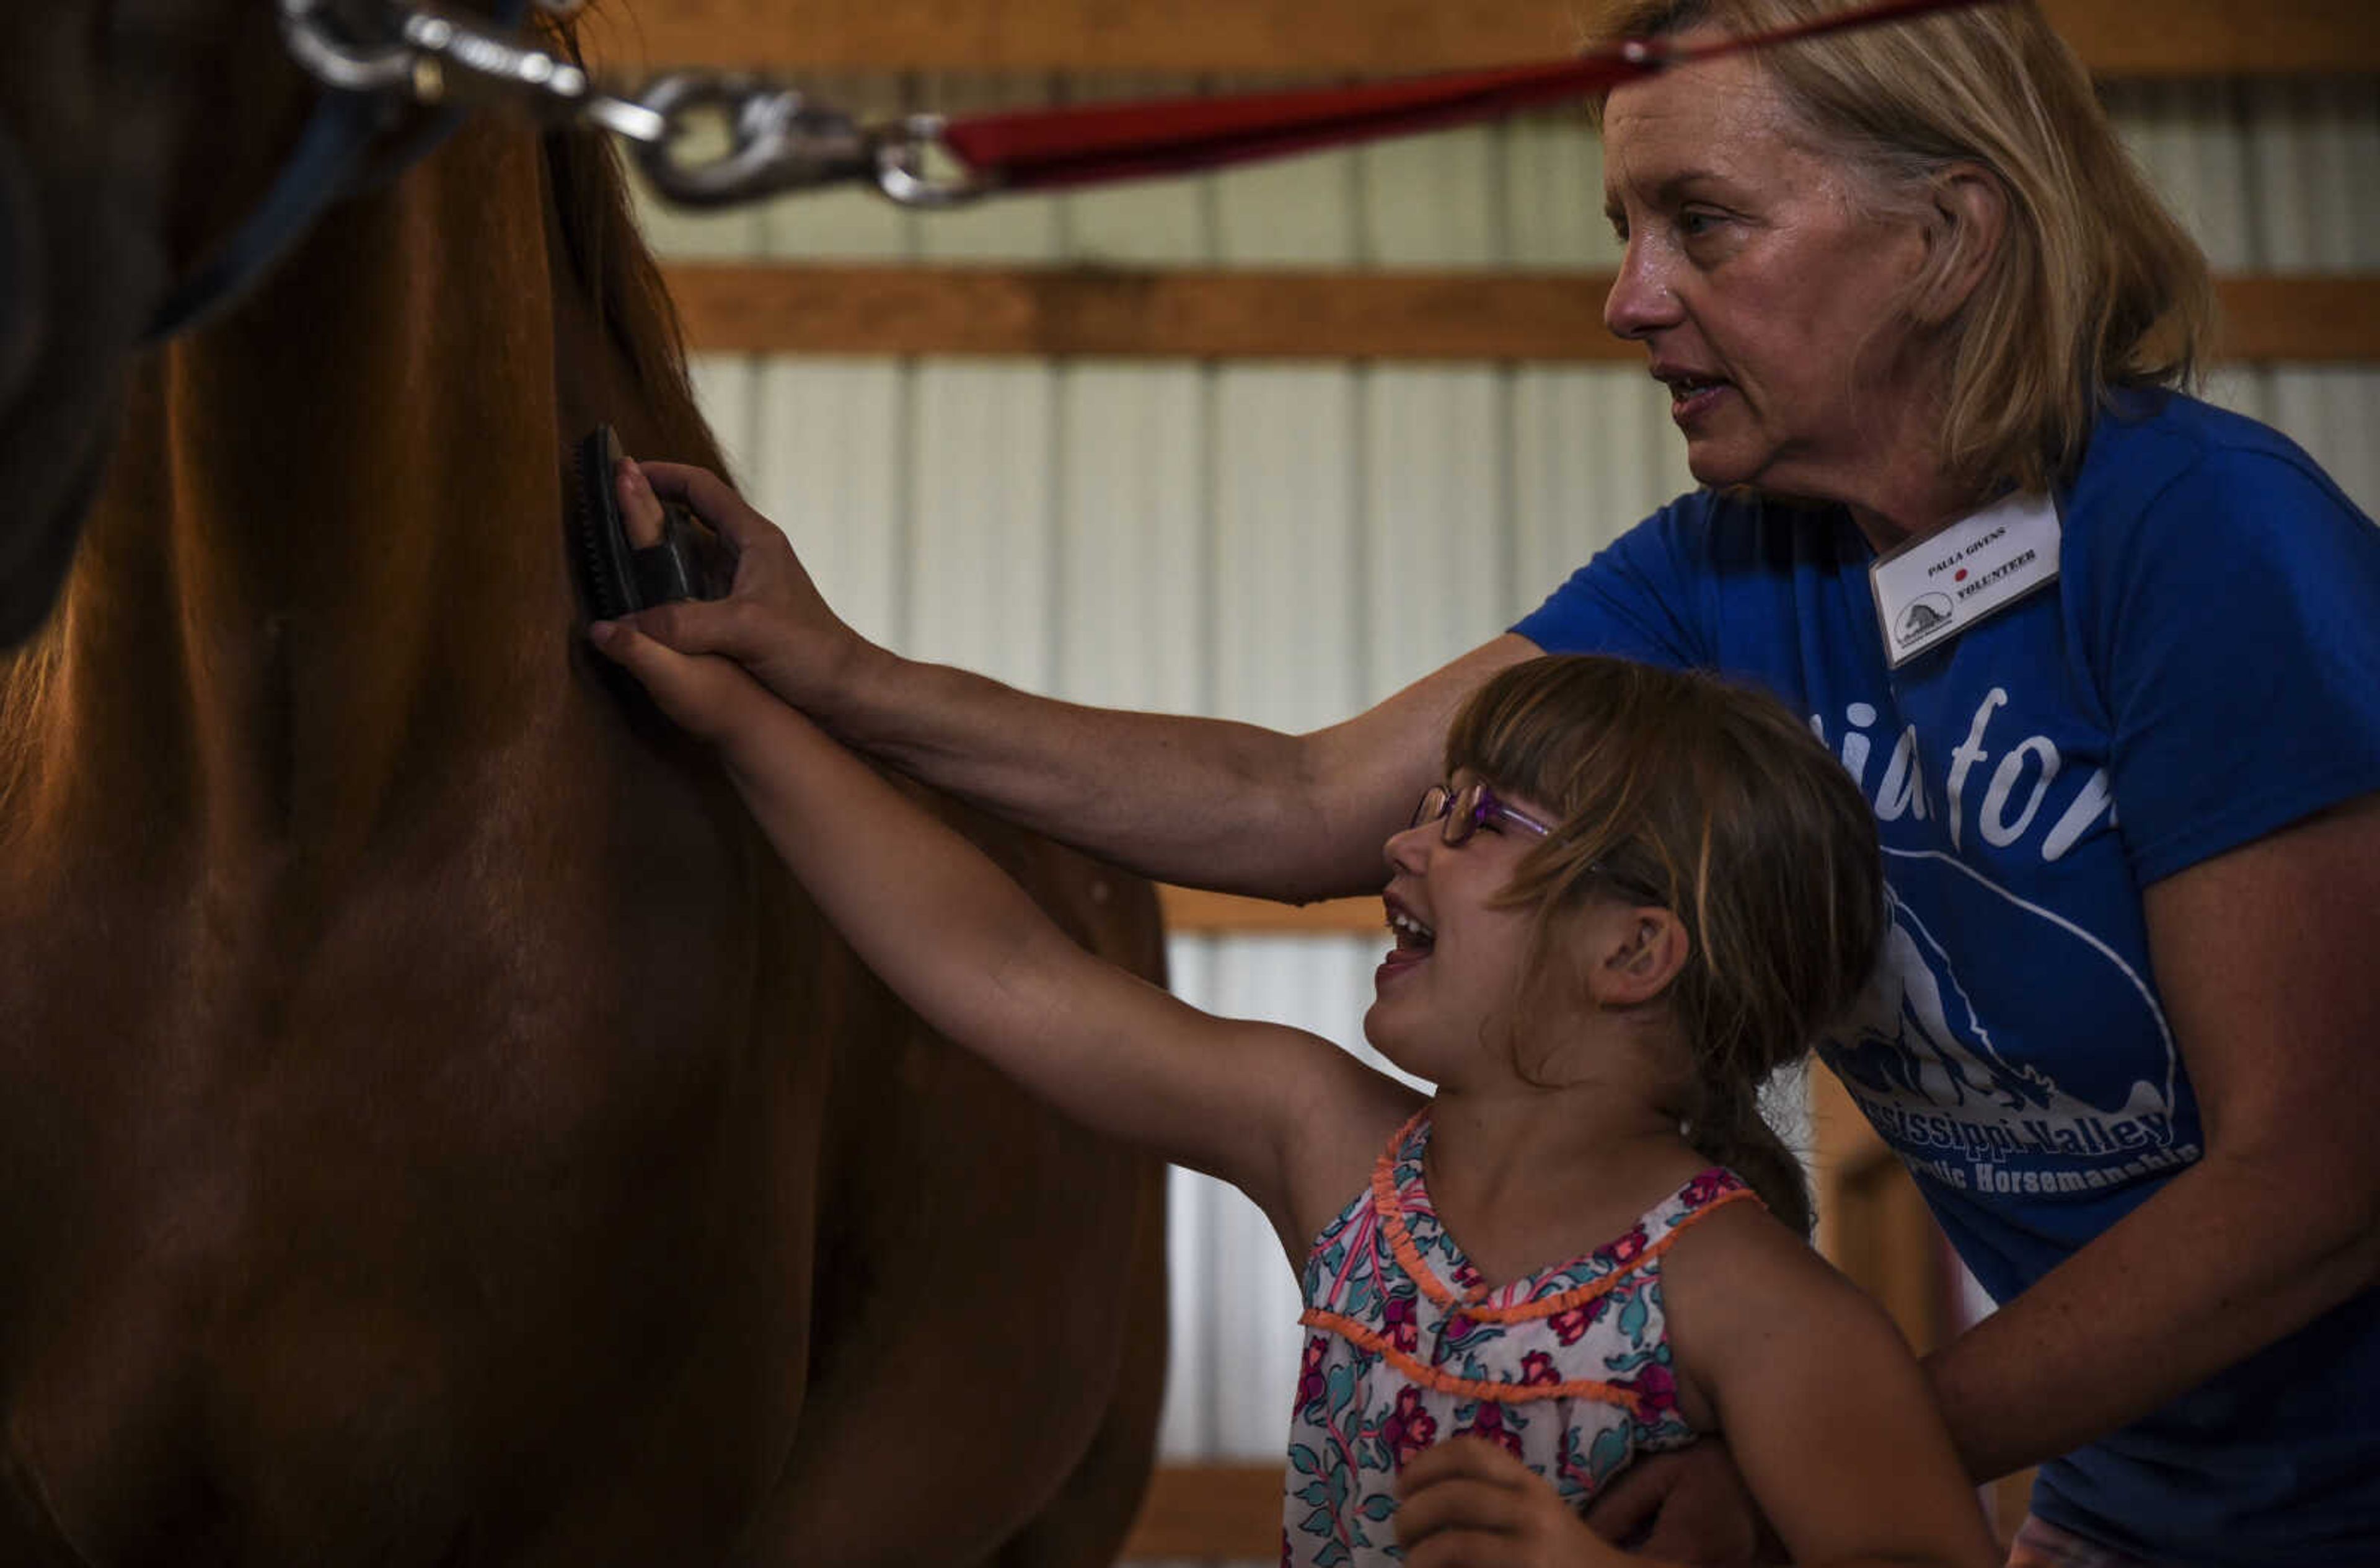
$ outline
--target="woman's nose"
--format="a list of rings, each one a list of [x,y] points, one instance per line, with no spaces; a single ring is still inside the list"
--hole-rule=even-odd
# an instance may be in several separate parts
[[[1394,833],[1384,843],[1384,857],[1392,873],[1400,872],[1419,877],[1425,869],[1431,845],[1438,840],[1441,823],[1435,819]]]
[[[1631,340],[1643,339],[1660,329],[1676,324],[1682,316],[1677,298],[1655,248],[1643,242],[1642,237],[1632,237],[1607,296],[1603,315],[1608,328],[1617,335]]]

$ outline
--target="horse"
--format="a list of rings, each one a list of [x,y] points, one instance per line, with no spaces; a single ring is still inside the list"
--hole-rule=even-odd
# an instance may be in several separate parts
[[[239,308],[136,366],[101,485],[53,614],[0,668],[0,1562],[47,1565],[990,1563],[1073,1567],[1113,1561],[1150,1469],[1164,1359],[1162,1168],[1059,1117],[918,1025],[856,962],[774,860],[716,766],[590,655],[565,541],[577,438],[609,422],[638,456],[720,464],[691,398],[665,293],[600,137],[480,117],[401,180],[341,207]],[[261,187],[309,104],[258,4],[172,0],[192,14],[187,77],[221,82],[175,143],[161,268],[183,263]],[[939,802],[1092,951],[1155,977],[1162,930],[1146,883]]]

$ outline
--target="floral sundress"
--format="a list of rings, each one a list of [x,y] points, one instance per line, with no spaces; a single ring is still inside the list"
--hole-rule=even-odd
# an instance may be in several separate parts
[[[1718,1166],[1705,1170],[1645,1214],[1628,1233],[1585,1256],[1491,1290],[1440,1226],[1422,1177],[1431,1124],[1427,1106],[1392,1136],[1369,1184],[1320,1234],[1303,1270],[1305,1343],[1285,1473],[1282,1568],[1350,1568],[1401,1560],[1393,1527],[1395,1474],[1408,1459],[1444,1438],[1468,1434],[1499,1443],[1555,1484],[1565,1501],[1578,1508],[1638,1453],[1683,1446],[1695,1436],[1678,1412],[1659,1282],[1659,1257],[1682,1229],[1730,1201],[1757,1198],[1739,1176]]]

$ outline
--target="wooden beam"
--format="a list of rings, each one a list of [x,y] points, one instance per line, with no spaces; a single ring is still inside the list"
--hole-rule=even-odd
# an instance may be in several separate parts
[[[1159,893],[1167,930],[1175,933],[1235,934],[1379,935],[1385,942],[1385,909],[1378,897],[1339,899],[1300,906],[1173,886],[1160,886]]]
[[[1073,72],[1396,74],[1557,57],[1574,48],[1592,8],[1565,0],[639,0],[623,20],[597,17],[589,40],[604,65],[626,71],[691,65],[771,70],[999,74]],[[2380,73],[2380,30],[2371,0],[2042,0],[2048,17],[2096,72],[2113,78]]]
[[[1099,357],[1252,359],[1463,360],[1642,363],[1643,348],[1612,336],[1600,319],[1609,276],[1596,273],[1358,273],[952,267],[677,264],[668,271],[693,346],[710,351],[801,355]],[[2239,361],[2380,362],[2380,276],[2228,278],[2220,281],[2224,357]]]
[[[1124,1545],[1121,1560],[1181,1559],[1272,1561],[1279,1555],[1283,1513],[1283,1465],[1167,1465],[1157,1469],[1140,1513]]]
[[[2380,362],[2380,278],[2368,275],[2333,276],[2248,276],[2217,279],[2221,315],[2217,351],[2224,359],[2246,362]]]

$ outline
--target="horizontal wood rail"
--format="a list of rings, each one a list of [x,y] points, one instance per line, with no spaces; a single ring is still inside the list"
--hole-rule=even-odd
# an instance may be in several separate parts
[[[1386,937],[1386,916],[1379,897],[1344,898],[1300,906],[1174,886],[1161,886],[1159,891],[1167,930],[1177,934],[1359,935]]]
[[[1242,1560],[1269,1563],[1278,1560],[1282,1525],[1282,1463],[1265,1465],[1169,1465],[1159,1467],[1122,1555],[1122,1562],[1165,1559]]]
[[[1602,273],[1229,271],[679,263],[667,269],[693,346],[709,351],[789,355],[1105,357],[1258,359],[1504,360],[1643,363],[1643,347],[1612,336],[1600,315],[1609,278]],[[2223,357],[2239,361],[2380,362],[2380,275],[2234,277],[2220,280]]]
[[[589,36],[600,59],[623,70],[694,64],[776,70],[990,73],[1126,72],[1406,73],[1556,57],[1574,47],[1592,7],[1563,0],[1153,0],[1127,5],[1111,0],[632,0],[624,16],[599,16]],[[2380,73],[2380,30],[2371,0],[2041,0],[2052,22],[2097,74],[2129,79]]]

